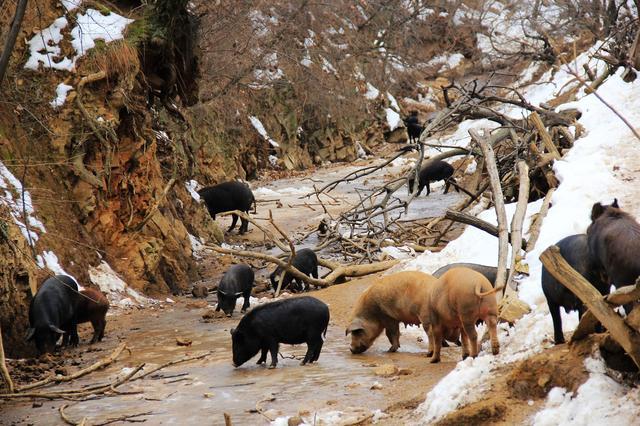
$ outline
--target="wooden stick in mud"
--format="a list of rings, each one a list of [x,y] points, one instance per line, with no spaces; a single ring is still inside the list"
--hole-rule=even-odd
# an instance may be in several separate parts
[[[231,418],[229,414],[225,412],[223,413],[225,424],[225,426],[232,426]]]
[[[103,426],[114,423],[119,422],[146,422],[143,420],[135,419],[138,417],[148,416],[154,413],[151,411],[145,412],[129,415],[124,415],[116,417],[106,419],[102,421],[98,422],[92,421],[88,424],[88,420],[85,416],[81,421],[77,422],[73,420],[66,414],[64,410],[68,407],[68,404],[64,404],[59,408],[59,412],[62,419],[66,424],[74,426],[80,426],[90,424],[93,426]]]
[[[118,357],[127,347],[126,343],[121,343],[110,355],[96,362],[90,366],[68,375],[63,376],[59,375],[52,375],[42,380],[26,385],[17,387],[15,392],[21,392],[43,386],[52,383],[57,383],[68,382],[93,372],[110,364],[118,358]]]
[[[10,394],[14,392],[14,385],[6,365],[5,359],[5,355],[3,345],[1,327],[0,330],[0,369],[2,373],[2,376],[6,385]]]
[[[604,299],[602,295],[580,274],[571,267],[561,255],[558,247],[554,245],[548,248],[541,254],[540,259],[547,270],[556,279],[580,299],[609,332],[612,338],[618,342],[632,359],[636,365],[640,368],[640,334],[626,324],[623,320]]]
[[[511,284],[516,273],[516,264],[522,248],[526,248],[514,242],[522,241],[522,228],[527,208],[529,192],[529,176],[528,178],[529,169],[525,161],[519,161],[517,166],[519,174],[519,189],[517,205],[511,224],[511,239],[512,251],[510,271],[506,286],[504,292],[505,297],[509,295],[517,297]]]
[[[474,140],[480,145],[485,159],[485,164],[490,180],[495,208],[498,225],[499,248],[498,253],[498,262],[495,287],[505,286],[507,265],[508,247],[508,235],[506,211],[504,204],[504,199],[500,183],[500,179],[492,146],[488,143],[486,139],[478,133],[475,129],[470,129],[469,133]]]

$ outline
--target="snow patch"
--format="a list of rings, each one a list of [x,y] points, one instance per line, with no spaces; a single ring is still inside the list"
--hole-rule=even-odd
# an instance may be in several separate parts
[[[257,117],[253,116],[249,116],[250,121],[253,126],[263,138],[264,139],[269,142],[270,145],[274,147],[279,147],[279,145],[276,141],[269,137],[269,136],[264,126],[260,120]]]
[[[56,93],[57,97],[49,103],[55,109],[61,106],[65,103],[68,93],[73,87],[64,83],[60,83],[56,89]]]
[[[76,53],[70,57],[62,56],[60,44],[64,37],[62,30],[66,28],[69,22],[66,16],[58,17],[49,27],[37,32],[28,42],[31,55],[23,67],[37,71],[41,63],[44,68],[50,68],[60,70],[74,71],[77,60],[94,47],[96,40],[102,40],[107,43],[124,38],[123,31],[133,20],[124,17],[112,12],[106,15],[95,9],[87,9],[84,14],[78,13],[73,19],[77,25],[71,30],[71,44]],[[75,10],[73,6],[81,2],[73,0],[63,4],[68,12]]]
[[[14,222],[18,227],[26,240],[37,241],[39,236],[36,230],[42,233],[46,232],[45,228],[42,222],[36,218],[31,196],[29,192],[23,188],[22,184],[1,161],[0,164],[0,189],[5,191],[3,195],[0,191],[0,202],[9,208],[10,214]],[[27,231],[27,227],[23,221],[25,217],[29,227],[29,231]],[[14,198],[14,193],[17,198]]]
[[[364,96],[368,99],[371,100],[377,99],[380,93],[378,89],[371,84],[372,83],[367,82],[366,85],[367,91]]]
[[[90,267],[88,270],[91,282],[99,287],[102,292],[106,294],[109,300],[118,306],[125,307],[140,305],[153,302],[153,300],[143,296],[136,291],[130,288],[127,284],[110,266],[107,262],[103,261],[96,267]]]
[[[632,388],[618,383],[604,373],[604,364],[601,359],[587,358],[584,363],[590,374],[589,379],[578,388],[575,395],[563,388],[555,387],[549,392],[544,408],[533,417],[531,424],[536,426],[571,425],[634,424],[640,414],[640,390],[636,387]]]
[[[195,201],[199,203],[201,200],[201,198],[197,191],[198,189],[203,187],[195,180],[193,179],[185,183],[185,186],[187,190]]]
[[[397,112],[390,108],[385,108],[387,122],[389,127],[390,131],[392,131],[399,127],[400,127],[401,120],[400,116]]]

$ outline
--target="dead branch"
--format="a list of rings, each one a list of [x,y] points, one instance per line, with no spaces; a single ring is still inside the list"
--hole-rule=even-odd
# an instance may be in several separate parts
[[[122,343],[108,356],[98,361],[86,368],[80,370],[72,374],[64,376],[58,375],[52,375],[42,380],[26,385],[17,387],[15,392],[22,392],[47,385],[55,382],[56,384],[64,382],[68,382],[91,373],[97,370],[107,366],[117,359],[120,354],[126,349],[128,349],[126,343]]]
[[[154,413],[150,411],[129,415],[124,415],[107,419],[103,421],[97,423],[93,421],[89,423],[86,417],[79,422],[75,421],[68,417],[64,410],[68,407],[68,404],[64,404],[59,408],[59,412],[61,417],[66,424],[75,426],[89,424],[93,426],[104,426],[112,423],[121,422],[139,422],[141,423],[147,421],[144,419],[136,419],[139,417],[148,416]]]
[[[319,264],[330,265],[334,267],[333,271],[324,279],[317,279],[306,275],[293,266],[278,258],[270,255],[251,251],[226,249],[218,246],[205,245],[206,248],[220,253],[263,260],[273,263],[281,267],[287,272],[308,284],[320,287],[326,287],[332,285],[335,281],[344,276],[349,277],[356,277],[384,271],[400,262],[397,260],[393,260],[361,265],[342,265],[336,266],[336,264],[319,259]]]
[[[10,394],[14,392],[14,385],[6,365],[5,358],[5,354],[3,345],[1,327],[0,330],[0,369],[5,383]]]
[[[66,399],[77,400],[90,395],[95,395],[109,393],[117,393],[116,388],[127,382],[139,380],[152,374],[161,369],[177,364],[203,358],[210,355],[214,351],[209,351],[201,354],[189,356],[167,362],[151,369],[138,376],[134,377],[145,365],[144,363],[140,364],[127,374],[113,382],[95,385],[78,389],[44,392],[22,392],[7,394],[0,394],[0,399],[34,398],[55,399]]]
[[[561,255],[558,247],[554,245],[548,248],[541,254],[540,259],[549,273],[580,299],[609,332],[612,337],[620,344],[638,367],[640,367],[640,336],[637,331],[628,326],[620,316],[605,301],[601,294],[580,274],[573,269],[564,259]]]
[[[516,264],[521,257],[520,254],[521,249],[527,248],[521,244],[518,246],[517,242],[523,240],[522,235],[522,228],[527,209],[529,192],[529,176],[528,178],[529,169],[525,161],[518,161],[519,183],[519,188],[518,199],[515,212],[512,219],[511,226],[511,233],[510,238],[512,250],[510,269],[506,287],[504,293],[505,298],[510,297],[518,298],[513,285],[513,279],[516,273]]]
[[[488,233],[496,237],[499,237],[499,232],[498,227],[475,216],[473,216],[467,213],[450,210],[446,210],[445,218],[453,221],[463,223],[475,227]],[[522,249],[525,249],[527,245],[527,241],[521,237],[521,245]],[[508,242],[512,243],[513,234],[508,237]]]
[[[284,252],[289,252],[290,250],[288,246],[284,244],[270,231],[264,227],[256,220],[247,214],[239,210],[230,211],[221,213],[218,213],[218,216],[223,216],[236,215],[242,219],[246,220],[251,223],[257,228],[261,230],[276,246]]]
[[[530,227],[529,232],[529,239],[526,248],[526,252],[529,252],[534,249],[538,239],[543,221],[547,214],[555,188],[551,188],[546,194],[539,212]]]
[[[485,166],[489,175],[493,196],[498,225],[499,248],[498,253],[498,267],[496,277],[495,287],[499,287],[505,285],[506,273],[506,265],[508,253],[508,238],[507,221],[503,195],[500,183],[500,179],[495,159],[495,155],[491,146],[484,137],[483,137],[474,129],[470,129],[469,133],[474,140],[479,144],[483,152],[485,160]]]
[[[529,117],[529,119],[533,124],[538,132],[542,140],[547,151],[552,154],[555,159],[560,159],[561,155],[554,144],[552,139],[550,135],[540,117],[536,112],[532,112]]]

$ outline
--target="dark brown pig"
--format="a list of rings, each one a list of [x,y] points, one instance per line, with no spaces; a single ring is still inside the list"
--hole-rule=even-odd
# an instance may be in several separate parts
[[[455,330],[460,330],[462,335],[463,360],[469,356],[476,357],[478,353],[478,338],[475,326],[477,320],[483,320],[488,326],[493,354],[499,354],[499,343],[497,337],[497,302],[494,293],[503,287],[493,289],[490,282],[480,273],[467,268],[452,268],[431,286],[428,297],[428,306],[430,331],[429,338],[430,346],[433,350],[431,362],[436,363],[440,361],[441,344],[443,337]]]
[[[384,330],[391,344],[389,351],[394,353],[400,346],[399,339],[400,335],[399,324],[412,325],[428,324],[429,316],[427,301],[430,287],[435,283],[436,279],[430,275],[416,271],[404,271],[379,278],[365,291],[361,295],[355,304],[350,324],[347,328],[345,334],[351,333],[351,340],[350,351],[355,354],[361,353],[367,350]],[[454,329],[446,338],[452,341],[458,340]]]
[[[80,293],[77,311],[77,323],[91,322],[94,330],[92,339],[90,343],[92,344],[102,340],[104,336],[104,332],[106,325],[106,314],[110,306],[108,301],[104,294],[99,290],[91,288],[84,288]]]
[[[590,255],[597,268],[607,276],[608,282],[617,287],[633,284],[640,274],[640,259],[638,255],[640,251],[640,224],[629,214],[620,209],[616,198],[611,205],[594,204],[591,215],[592,222],[587,230],[587,237]]]

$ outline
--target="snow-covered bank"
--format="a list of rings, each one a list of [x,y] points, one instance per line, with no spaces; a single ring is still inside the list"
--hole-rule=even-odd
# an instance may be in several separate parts
[[[542,227],[536,247],[524,258],[531,274],[520,282],[518,290],[520,298],[531,305],[533,311],[523,318],[511,330],[502,325],[499,334],[501,353],[497,356],[486,355],[488,347],[484,347],[480,357],[462,362],[428,394],[425,401],[417,410],[424,422],[434,422],[455,409],[480,399],[490,377],[489,372],[501,365],[526,358],[550,345],[552,334],[552,323],[540,284],[541,264],[538,258],[542,251],[565,236],[586,232],[593,203],[599,201],[609,203],[617,196],[622,207],[637,217],[640,212],[637,187],[627,181],[640,178],[640,149],[632,133],[616,115],[592,94],[572,103],[563,105],[559,108],[577,108],[583,113],[580,122],[586,130],[586,135],[576,141],[574,146],[563,159],[555,163],[554,170],[560,182],[552,200],[552,205]],[[602,424],[602,419],[618,424],[629,424],[629,409],[634,419],[640,412],[638,405],[629,401],[637,401],[637,393],[609,378],[601,370],[591,371],[591,377],[575,395],[555,391],[549,398],[546,410],[534,419],[534,423],[547,424],[550,418],[555,425],[563,418],[571,424]],[[473,228],[467,228],[463,234],[439,253],[427,253],[406,264],[406,269],[416,269],[431,272],[443,265],[454,262],[473,262],[495,265],[497,257],[497,242],[495,238]],[[598,90],[599,94],[623,113],[631,123],[640,123],[640,82],[625,83],[618,73],[607,80]],[[581,417],[575,414],[575,407],[582,406],[598,398],[598,407],[610,407],[608,411],[601,411],[601,415]],[[563,318],[565,332],[571,332],[577,324],[577,315],[573,313]],[[531,215],[540,209],[540,201],[529,204],[524,229],[528,230]],[[495,214],[490,210],[478,215],[483,219],[496,224]],[[507,205],[508,218],[514,213],[515,205]],[[631,396],[621,400],[619,396],[626,393]]]

